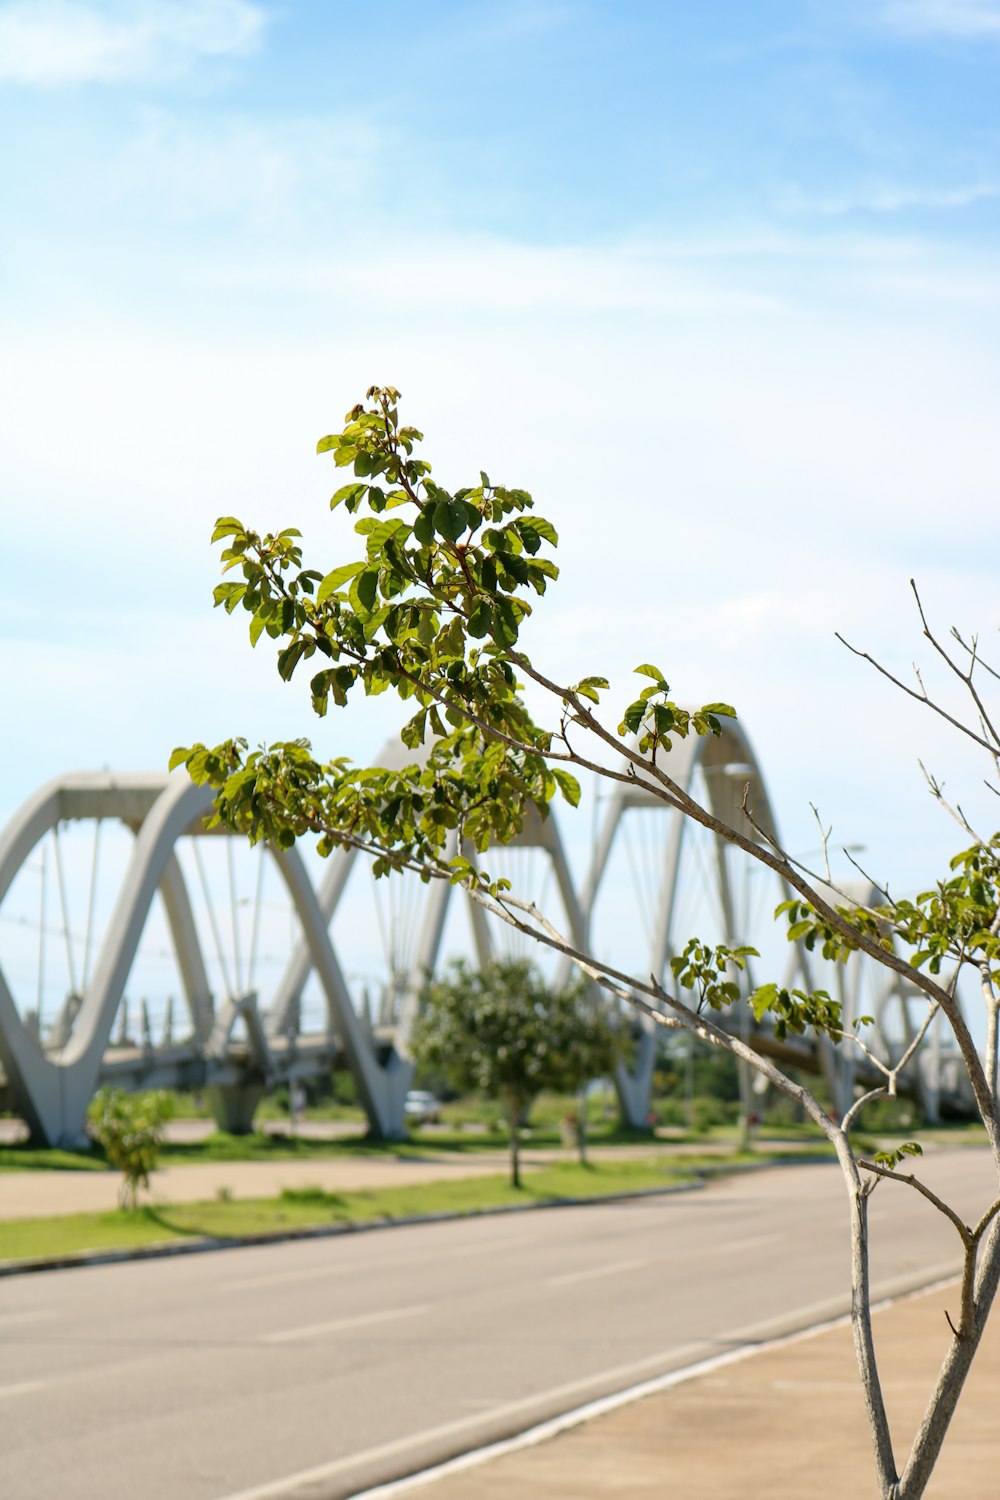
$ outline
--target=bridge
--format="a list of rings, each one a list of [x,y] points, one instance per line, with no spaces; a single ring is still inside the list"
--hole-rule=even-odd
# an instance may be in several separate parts
[[[383,935],[383,958],[374,1008],[369,984],[346,972],[338,926],[361,854],[336,850],[320,873],[301,850],[258,846],[253,896],[237,895],[236,861],[250,857],[245,841],[207,825],[213,797],[182,774],[80,772],[55,779],[26,801],[0,836],[0,1106],[24,1117],[34,1139],[51,1144],[78,1142],[94,1092],[104,1085],[203,1091],[220,1128],[246,1132],[265,1091],[347,1066],[373,1131],[389,1138],[404,1133],[404,1100],[412,1075],[406,1047],[425,977],[454,946],[447,930],[453,905],[468,907],[469,938],[479,962],[510,952],[507,929],[457,888],[404,875],[377,884],[374,923]],[[671,957],[692,935],[762,948],[761,967],[787,985],[825,983],[843,1004],[846,1028],[860,1013],[874,1016],[874,1045],[888,1058],[899,1057],[925,1015],[926,1002],[915,988],[856,959],[817,978],[822,963],[771,927],[771,909],[787,892],[775,876],[664,805],[639,783],[616,785],[595,822],[588,871],[576,878],[555,815],[529,820],[515,846],[489,851],[490,874],[506,874],[584,949],[622,960],[621,967],[664,977]],[[752,837],[741,806],[745,784],[759,825],[777,834],[770,799],[750,743],[738,725],[728,723],[721,738],[684,741],[669,753],[674,779],[702,795],[714,813]],[[840,1109],[874,1074],[859,1051],[811,1036],[778,1041],[743,1008],[733,1022],[756,1047],[788,1065],[823,1073]],[[936,1026],[905,1083],[928,1117],[973,1113],[958,1054]],[[635,1125],[646,1122],[659,1029],[639,1023],[633,1060],[615,1079],[624,1118]],[[135,988],[154,927],[171,958],[180,995],[136,1005]],[[267,878],[280,889],[283,915],[270,923],[272,975],[264,976],[260,948]],[[98,895],[101,842],[111,828],[121,839],[112,900]],[[46,1018],[44,977],[53,978],[52,939],[62,953],[58,1005]],[[407,751],[391,742],[379,757],[382,765],[404,765]],[[69,889],[87,913],[83,931],[71,917]],[[22,971],[19,985],[8,978],[15,946]],[[25,965],[25,932],[38,942],[32,963]],[[37,918],[31,917],[32,881],[40,876]],[[216,851],[216,877],[206,875],[207,849]],[[50,919],[53,884],[59,911]]]

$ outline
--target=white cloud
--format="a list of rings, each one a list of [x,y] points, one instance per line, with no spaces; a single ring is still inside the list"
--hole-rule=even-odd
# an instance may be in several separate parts
[[[906,34],[963,38],[1000,37],[1000,3],[996,0],[892,0],[882,8],[882,17],[891,27]]]
[[[376,130],[361,119],[332,120],[320,117],[261,119],[235,114],[213,119],[212,128],[165,110],[149,108],[140,111],[137,131],[103,172],[100,190],[116,208],[124,201],[141,207],[142,213],[182,224],[199,224],[234,217],[256,232],[279,229],[284,239],[293,231],[302,232],[314,208],[320,184],[324,201],[342,202],[346,195],[359,204],[380,171],[381,138]]]
[[[258,44],[264,21],[262,10],[245,0],[100,0],[82,4],[69,0],[14,0],[0,8],[0,80],[28,84],[54,85],[96,81],[145,80],[164,71],[169,72],[198,59],[247,54]]]
[[[1000,190],[993,182],[980,181],[949,187],[929,187],[884,183],[842,193],[817,194],[795,187],[780,194],[779,203],[783,209],[798,213],[813,213],[826,217],[838,217],[861,212],[892,214],[910,210],[963,208],[997,197]]]

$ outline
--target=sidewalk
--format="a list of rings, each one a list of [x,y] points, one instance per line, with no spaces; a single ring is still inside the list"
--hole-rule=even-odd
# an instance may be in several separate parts
[[[553,1438],[412,1488],[419,1500],[487,1500],[607,1500],[652,1500],[653,1496],[695,1500],[875,1500],[874,1468],[849,1327],[839,1327],[763,1352],[591,1420]],[[951,1335],[943,1311],[957,1312],[957,1286],[900,1301],[876,1314],[875,1330],[884,1390],[897,1448],[897,1462],[902,1463]],[[951,1427],[926,1500],[993,1500],[1000,1489],[1000,1421],[996,1409],[1000,1384],[1000,1306],[995,1325],[988,1330]]]
[[[284,1188],[319,1187],[331,1193],[366,1188],[377,1188],[502,1175],[510,1171],[507,1151],[487,1151],[465,1154],[446,1152],[420,1159],[392,1156],[337,1156],[333,1150],[331,1156],[300,1160],[200,1163],[160,1169],[151,1174],[151,1201],[158,1204],[212,1200],[220,1189],[226,1189],[233,1198],[277,1197]],[[115,1171],[79,1170],[0,1171],[0,1221],[75,1213],[111,1211],[117,1207],[121,1174]],[[589,1154],[599,1160],[664,1154],[662,1146],[597,1148]],[[572,1151],[546,1148],[526,1151],[521,1158],[524,1170],[574,1157]]]

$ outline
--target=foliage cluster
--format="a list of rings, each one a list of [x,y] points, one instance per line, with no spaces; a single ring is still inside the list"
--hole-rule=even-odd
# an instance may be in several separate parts
[[[173,1099],[166,1091],[131,1093],[119,1088],[104,1088],[96,1095],[91,1107],[89,1121],[91,1131],[112,1167],[122,1172],[123,1178],[119,1194],[121,1208],[136,1209],[140,1189],[149,1189],[149,1174],[156,1168],[165,1126],[173,1114]]]
[[[621,1031],[579,986],[553,991],[528,961],[493,961],[477,971],[458,959],[443,977],[427,985],[410,1045],[417,1068],[442,1075],[457,1091],[475,1089],[501,1102],[507,1117],[511,1150],[511,1182],[520,1187],[519,1151],[521,1123],[533,1101],[542,1090],[570,1090],[581,1087],[588,1079],[610,1074],[621,1049]]]

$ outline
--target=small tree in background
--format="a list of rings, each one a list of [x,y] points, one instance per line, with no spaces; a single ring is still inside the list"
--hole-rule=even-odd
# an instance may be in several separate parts
[[[173,1098],[163,1091],[131,1094],[120,1088],[104,1088],[95,1096],[90,1113],[90,1128],[111,1165],[124,1174],[119,1193],[119,1207],[131,1210],[137,1206],[139,1189],[149,1187],[149,1175],[156,1167],[165,1126],[174,1113]]]
[[[428,983],[409,1046],[417,1068],[441,1074],[455,1090],[477,1089],[501,1103],[508,1122],[511,1158],[511,1184],[520,1188],[520,1126],[525,1113],[541,1090],[577,1090],[589,1079],[610,1072],[618,1052],[618,1036],[604,1009],[586,999],[580,985],[554,992],[528,961],[493,961],[477,972],[460,959],[451,964],[444,978]]]

